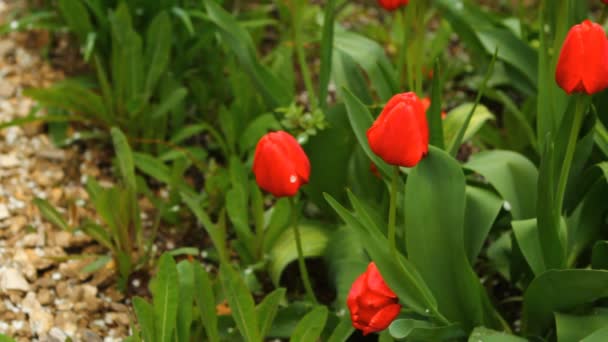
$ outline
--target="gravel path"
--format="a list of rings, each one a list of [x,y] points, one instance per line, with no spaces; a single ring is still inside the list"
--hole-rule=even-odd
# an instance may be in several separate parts
[[[127,336],[131,317],[129,312],[128,301],[114,286],[115,282],[112,263],[92,274],[83,272],[82,268],[93,260],[79,256],[106,253],[86,236],[59,230],[43,220],[32,201],[37,197],[46,199],[69,219],[71,224],[78,224],[82,218],[93,216],[86,206],[87,195],[82,184],[87,175],[97,177],[101,174],[96,162],[98,157],[95,151],[81,151],[76,147],[61,149],[55,148],[46,134],[44,123],[38,122],[0,130],[0,332],[21,341],[65,341],[68,337],[75,341],[115,341]],[[34,86],[46,86],[63,78],[62,73],[54,70],[37,55],[40,34],[13,33],[0,37],[0,123],[26,116],[35,108],[35,103],[22,95],[23,89]],[[6,2],[0,0],[0,23],[8,8]]]

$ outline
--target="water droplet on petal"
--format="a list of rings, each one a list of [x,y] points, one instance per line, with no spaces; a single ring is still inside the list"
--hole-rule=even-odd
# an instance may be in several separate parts
[[[296,183],[297,179],[297,176],[295,175],[291,175],[289,179],[289,182],[292,183]]]

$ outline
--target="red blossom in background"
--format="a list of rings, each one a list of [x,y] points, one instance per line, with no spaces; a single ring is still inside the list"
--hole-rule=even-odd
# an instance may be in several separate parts
[[[424,103],[412,92],[394,95],[388,102],[376,120],[367,132],[368,143],[373,152],[389,164],[407,167],[414,167],[428,152],[429,134]]]
[[[598,24],[585,20],[583,23],[573,26],[568,33],[561,50],[556,70],[556,81],[561,88],[568,94],[583,92],[589,95],[602,91],[608,87],[608,41],[604,29]]]
[[[253,164],[253,171],[256,177],[256,181],[260,188],[271,193],[276,197],[293,196],[297,193],[300,187],[308,182],[310,173],[310,163],[304,151],[295,138],[289,134],[283,131],[279,131],[266,134],[259,141],[256,147]]]
[[[391,11],[398,9],[399,7],[408,5],[409,1],[410,0],[378,0],[378,4],[386,10]]]
[[[386,329],[390,324],[398,315],[401,309],[397,296],[386,284],[383,279],[375,264],[372,261],[365,272],[356,279],[351,288],[347,300],[347,305],[349,309],[353,326],[357,329],[362,330],[364,335]]]

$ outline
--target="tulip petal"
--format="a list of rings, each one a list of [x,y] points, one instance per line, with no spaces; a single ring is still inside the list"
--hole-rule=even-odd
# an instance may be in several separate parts
[[[347,306],[351,312],[351,316],[355,312],[357,312],[359,307],[358,298],[365,292],[367,284],[367,277],[368,275],[366,271],[358,277],[353,283],[349,292],[347,299]]]
[[[367,287],[376,293],[381,295],[385,297],[392,298],[392,299],[397,298],[396,294],[390,289],[383,279],[379,271],[374,263],[370,263],[367,271],[368,275],[367,280]]]
[[[608,41],[605,32],[601,26],[586,19],[583,23],[573,26],[568,33],[563,44],[558,61],[556,69],[556,82],[566,93],[571,94],[577,92],[584,92],[590,95],[608,88]]]
[[[256,177],[256,181],[260,187],[278,197],[295,195],[302,184],[307,183],[310,167],[307,157],[304,152],[294,138],[285,132],[280,131],[267,134],[261,138],[256,147],[256,151],[254,155],[253,171]],[[303,175],[298,175],[299,171]]]
[[[424,105],[414,93],[396,94],[387,104],[380,115],[367,132],[368,142],[371,150],[389,164],[410,167],[414,167],[428,151],[428,127]]]
[[[376,313],[373,318],[369,322],[369,327],[375,331],[380,331],[386,329],[391,323],[398,315],[401,309],[401,305],[397,304],[392,304],[385,307]]]
[[[585,50],[585,59],[582,64],[587,65],[583,69],[582,78],[586,94],[593,94],[602,90],[608,87],[608,40],[602,28],[595,28],[589,20],[582,24],[586,27],[587,34],[583,35],[583,41],[582,45]]]

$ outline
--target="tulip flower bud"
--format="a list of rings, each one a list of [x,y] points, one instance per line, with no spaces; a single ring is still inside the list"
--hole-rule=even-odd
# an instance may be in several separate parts
[[[608,41],[604,29],[598,24],[585,20],[580,24],[573,26],[568,33],[563,44],[556,68],[556,81],[561,88],[568,94],[582,92],[591,95],[608,88]]]
[[[378,4],[385,9],[389,11],[393,11],[402,6],[404,6],[408,5],[409,1],[410,0],[378,0]]]
[[[368,143],[373,152],[389,164],[408,167],[413,167],[428,153],[429,133],[424,104],[414,93],[409,92],[396,95],[390,99],[376,120],[367,132]]]
[[[283,131],[279,131],[266,134],[259,141],[256,147],[253,164],[253,171],[255,175],[258,186],[264,190],[270,192],[276,197],[293,196],[297,193],[300,187],[308,182],[310,173],[310,164],[308,158],[302,148],[294,137]]]
[[[375,264],[372,261],[365,272],[356,279],[351,288],[347,300],[347,305],[349,309],[353,326],[357,329],[362,330],[364,335],[386,329],[398,315],[401,309],[397,296],[385,283]]]

